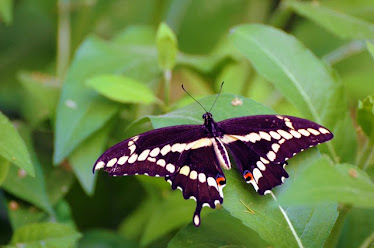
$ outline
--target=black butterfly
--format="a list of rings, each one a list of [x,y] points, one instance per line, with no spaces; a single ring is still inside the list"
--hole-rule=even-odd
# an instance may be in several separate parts
[[[300,151],[327,141],[333,138],[333,134],[322,126],[308,120],[290,116],[272,115],[261,115],[242,117],[229,119],[218,122],[214,121],[211,113],[207,111],[203,116],[204,125],[181,125],[162,128],[149,131],[123,141],[108,149],[95,163],[94,170],[105,169],[111,176],[144,175],[159,177],[164,177],[171,185],[173,190],[179,188],[183,193],[184,199],[194,199],[197,204],[193,219],[194,226],[200,226],[200,211],[205,205],[214,208],[218,204],[223,204],[223,191],[226,181],[222,168],[230,170],[231,166],[227,149],[231,152],[239,171],[247,183],[251,183],[257,192],[263,196],[276,186],[282,184],[288,175],[284,168],[287,163],[286,161]]]

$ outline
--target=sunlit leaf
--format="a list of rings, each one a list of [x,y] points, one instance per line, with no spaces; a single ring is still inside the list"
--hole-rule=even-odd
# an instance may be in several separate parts
[[[297,40],[293,37],[281,31],[268,26],[256,24],[245,25],[234,28],[230,37],[233,42],[240,52],[250,60],[257,71],[266,79],[272,82],[276,87],[303,115],[303,117],[309,119],[326,126],[336,135],[332,142],[325,144],[335,161],[355,161],[351,153],[347,154],[335,148],[339,144],[345,144],[351,151],[355,151],[357,144],[353,125],[346,125],[346,130],[350,135],[344,136],[339,133],[334,132],[337,125],[348,120],[346,117],[348,115],[347,104],[342,85],[336,82],[335,75],[316,57]],[[348,143],[342,143],[348,140]]]
[[[177,38],[169,26],[165,23],[161,23],[158,28],[156,38],[156,42],[158,50],[158,62],[160,67],[165,70],[166,69],[170,70],[174,67],[178,50]]]
[[[216,248],[217,247],[258,247],[268,247],[267,243],[258,237],[258,234],[247,227],[239,220],[233,217],[225,210],[218,210],[211,213],[204,218],[204,223],[197,229],[192,223],[183,228],[173,237],[168,246],[170,248],[189,247],[193,248],[198,247]]]
[[[9,161],[0,156],[0,187],[7,176],[9,169]]]
[[[251,185],[245,183],[242,177],[235,171],[230,170],[225,173],[227,180],[227,185],[224,190],[225,198],[223,206],[226,209],[235,217],[241,220],[246,225],[258,233],[260,237],[273,246],[282,247],[297,247],[296,241],[284,217],[278,208],[275,202],[270,195],[261,196],[256,193]],[[291,207],[284,207],[286,212],[294,227],[298,236],[305,247],[322,247],[335,223],[338,214],[336,203],[330,203],[324,204],[319,203],[312,205],[307,205]],[[289,187],[293,186],[293,181],[299,177],[299,170],[308,165],[318,157],[318,153],[314,150],[301,153],[289,161],[289,165],[286,168],[290,176],[286,181],[284,185],[278,186],[274,191],[276,196],[279,192],[287,192]],[[298,188],[301,195],[304,189]],[[250,214],[248,208],[255,212]],[[277,233],[277,235],[272,234]]]
[[[286,6],[290,6],[293,9],[299,14],[315,22],[319,25],[325,28],[336,35],[344,39],[374,39],[374,24],[366,21],[334,10],[323,6],[318,2],[310,2],[288,1]]]
[[[25,170],[18,168],[14,166],[10,166],[7,176],[2,186],[4,190],[16,196],[21,199],[33,204],[48,213],[52,213],[53,212],[51,204],[49,201],[43,171],[36,154],[34,150],[31,138],[31,131],[27,128],[23,126],[20,126],[20,130],[23,138],[29,151],[31,156],[31,160],[34,166],[35,174],[33,177],[26,174]]]
[[[17,248],[21,245],[26,248],[30,247],[46,247],[65,248],[74,247],[77,241],[82,235],[72,227],[67,225],[55,223],[35,223],[22,227],[15,231],[10,243],[11,244],[5,247],[13,247]]]
[[[88,195],[93,194],[97,173],[92,175],[92,168],[96,160],[101,154],[105,148],[106,141],[108,137],[110,129],[109,127],[104,127],[103,129],[98,131],[91,137],[87,139],[69,156],[72,167],[75,174],[82,187]]]
[[[250,185],[246,184],[237,171],[231,170],[225,172],[227,180],[227,185],[224,190],[225,197],[223,207],[229,211],[233,216],[239,219],[246,225],[258,233],[262,239],[270,244],[282,247],[289,247],[297,245],[295,239],[279,209],[274,204],[274,200],[269,196],[259,196]],[[295,226],[297,232],[306,247],[318,247],[323,245],[327,238],[335,222],[337,215],[337,204],[334,203],[330,204],[322,204],[312,207],[311,206],[287,208],[286,210],[292,222]],[[258,103],[252,100],[242,97],[243,104],[235,106],[230,103],[237,96],[230,94],[222,94],[216,104],[212,111],[216,121],[245,115],[268,114],[274,114],[273,111]],[[150,116],[148,117],[155,128],[169,125],[184,124],[202,124],[201,116],[203,112],[197,104],[194,103],[185,107],[161,116]],[[292,159],[287,169],[290,175],[290,179],[286,181],[286,185],[278,186],[285,190],[290,181],[297,175],[297,171],[320,156],[315,149],[312,151],[306,151]],[[214,100],[216,96],[210,96],[199,100],[203,106],[210,106]],[[250,208],[254,210],[255,214],[244,212],[247,209],[240,200]],[[201,221],[204,226],[204,216]],[[316,235],[320,238],[315,239]]]
[[[147,82],[157,76],[160,72],[157,66],[157,56],[155,47],[132,45],[121,45],[120,43],[104,41],[97,38],[91,37],[84,41],[78,50],[69,69],[62,91],[57,109],[54,159],[54,163],[59,163],[75,149],[82,141],[105,125],[105,123],[118,111],[118,104],[112,102],[99,95],[86,85],[86,80],[95,76],[105,74],[119,73],[143,82]]]
[[[30,156],[28,152],[24,142],[18,133],[13,125],[1,111],[0,113],[0,156],[16,165],[20,168],[26,171],[28,175],[34,176],[35,174],[32,162],[31,161]]]
[[[320,202],[337,202],[349,204],[359,207],[374,207],[374,184],[364,171],[363,173],[358,167],[347,164],[338,164],[332,165],[324,158],[314,162],[312,165],[304,169],[300,169],[300,175],[294,181],[291,187],[280,196],[280,201],[288,204],[289,205],[312,204]]]
[[[129,248],[136,248],[138,247],[136,243],[134,241],[130,241],[124,238],[118,234],[114,232],[107,230],[93,230],[83,233],[83,237],[79,241],[79,248],[90,248],[94,247],[107,248],[120,248],[124,247]]]
[[[366,44],[367,44],[368,51],[369,51],[373,58],[374,60],[374,43],[368,41]]]
[[[0,2],[0,20],[4,22],[4,23],[8,25],[12,22],[13,16],[13,0],[3,0],[1,1]]]
[[[156,207],[148,222],[145,226],[141,240],[141,244],[145,246],[149,244],[153,241],[174,230],[192,221],[192,217],[193,215],[195,202],[192,200],[186,201],[178,190],[170,194],[170,196],[158,205]]]
[[[145,85],[138,81],[134,79],[122,76],[114,75],[101,75],[88,79],[87,85],[96,90],[97,92],[110,99],[122,103],[139,103],[148,104],[154,102],[156,98],[151,90]]]
[[[357,121],[366,135],[370,140],[373,144],[374,142],[374,95],[370,96],[368,96],[364,99],[359,101],[358,109],[357,114]]]
[[[365,240],[373,234],[374,228],[374,218],[371,217],[374,215],[374,209],[353,208],[348,214],[345,221],[338,245],[338,247],[344,248],[357,247],[371,247],[369,246],[360,246]]]

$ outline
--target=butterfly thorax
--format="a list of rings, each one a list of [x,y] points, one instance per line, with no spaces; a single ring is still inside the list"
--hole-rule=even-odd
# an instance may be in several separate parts
[[[205,129],[207,130],[209,136],[212,137],[221,137],[222,135],[222,133],[219,128],[217,123],[213,120],[212,114],[208,112],[206,112],[203,116]]]

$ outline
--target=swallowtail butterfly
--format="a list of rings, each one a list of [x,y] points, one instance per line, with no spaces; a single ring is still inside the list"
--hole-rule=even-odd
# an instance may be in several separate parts
[[[200,212],[205,205],[215,209],[217,204],[223,204],[223,188],[226,182],[225,176],[222,169],[231,169],[231,163],[229,157],[229,151],[235,161],[238,170],[247,183],[251,183],[256,191],[261,195],[269,193],[272,188],[283,183],[288,176],[284,168],[287,160],[303,150],[327,141],[333,138],[333,134],[325,127],[308,120],[290,116],[272,115],[260,115],[235,118],[215,122],[209,110],[202,117],[204,121],[204,125],[183,125],[166,127],[146,132],[125,140],[108,149],[95,163],[93,170],[103,169],[112,176],[145,175],[156,177],[163,177],[170,183],[173,190],[177,188],[181,190],[185,199],[193,199],[197,202],[193,220],[195,226],[200,226]]]

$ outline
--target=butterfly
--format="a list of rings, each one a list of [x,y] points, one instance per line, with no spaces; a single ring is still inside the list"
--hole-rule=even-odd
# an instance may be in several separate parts
[[[333,135],[327,128],[308,120],[290,116],[276,115],[259,115],[234,118],[216,122],[209,110],[202,117],[204,121],[204,125],[182,125],[166,127],[153,130],[140,134],[116,144],[101,155],[94,165],[93,171],[103,169],[112,176],[145,175],[156,177],[163,177],[170,183],[173,190],[180,189],[185,199],[192,199],[196,201],[196,207],[193,217],[193,224],[198,227],[201,223],[200,216],[201,211],[204,206],[214,208],[219,204],[223,204],[223,191],[226,181],[222,168],[228,170],[232,167],[229,154],[231,154],[238,170],[247,183],[251,183],[256,191],[261,195],[269,193],[271,189],[283,183],[288,176],[285,167],[288,159],[301,151],[332,139]]]

